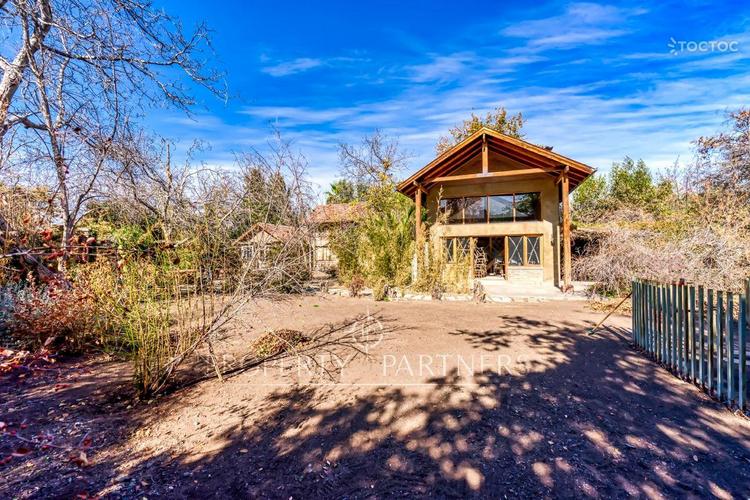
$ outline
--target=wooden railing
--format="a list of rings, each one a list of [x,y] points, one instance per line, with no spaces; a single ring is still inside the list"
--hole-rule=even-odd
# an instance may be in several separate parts
[[[678,376],[695,384],[720,401],[743,410],[750,408],[748,401],[748,362],[747,355],[750,332],[749,315],[750,279],[743,293],[722,292],[682,283],[665,284],[638,280],[632,283],[632,341],[656,361],[661,363]]]

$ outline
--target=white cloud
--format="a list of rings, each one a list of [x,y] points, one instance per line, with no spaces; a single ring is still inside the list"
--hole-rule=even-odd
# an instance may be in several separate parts
[[[417,83],[448,80],[466,71],[468,67],[476,57],[474,53],[461,53],[446,55],[433,55],[429,62],[417,65],[409,66],[406,69],[410,81]]]
[[[575,3],[568,6],[563,14],[544,18],[523,21],[511,24],[502,30],[501,34],[510,37],[526,39],[527,43],[526,49],[533,50],[541,50],[551,48],[566,48],[584,45],[601,44],[613,38],[620,37],[628,33],[627,22],[629,18],[645,13],[644,9],[626,9],[612,6],[589,3]]]
[[[291,126],[317,124],[323,124],[337,120],[352,113],[351,108],[337,108],[315,109],[308,107],[274,106],[255,106],[243,109],[240,113],[268,121],[276,122],[284,126]]]
[[[304,72],[322,65],[325,64],[321,59],[304,57],[306,58],[298,58],[263,67],[260,71],[275,77],[282,77]]]

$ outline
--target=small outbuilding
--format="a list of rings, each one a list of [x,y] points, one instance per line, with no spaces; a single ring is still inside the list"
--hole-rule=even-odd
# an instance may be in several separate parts
[[[274,259],[274,255],[282,250],[284,246],[292,244],[300,236],[297,228],[287,225],[267,223],[257,223],[235,240],[235,245],[239,246],[241,259],[252,266],[257,269],[265,269],[272,265]]]
[[[335,272],[338,266],[338,258],[330,247],[330,238],[333,231],[340,230],[348,225],[355,224],[362,218],[365,212],[364,204],[356,202],[319,205],[313,209],[310,220],[313,228],[314,266],[316,271],[328,273]]]

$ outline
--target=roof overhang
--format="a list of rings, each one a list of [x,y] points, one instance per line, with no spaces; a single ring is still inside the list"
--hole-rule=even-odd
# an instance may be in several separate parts
[[[483,127],[456,145],[433,160],[397,186],[398,191],[411,198],[418,189],[427,189],[432,185],[445,181],[450,174],[477,156],[482,154],[483,145],[486,143],[488,150],[506,157],[528,167],[517,171],[497,172],[486,172],[482,174],[473,174],[472,179],[465,179],[466,182],[503,177],[542,174],[561,179],[563,174],[567,175],[571,191],[588,177],[594,173],[595,169],[587,165],[544,148],[490,129]]]

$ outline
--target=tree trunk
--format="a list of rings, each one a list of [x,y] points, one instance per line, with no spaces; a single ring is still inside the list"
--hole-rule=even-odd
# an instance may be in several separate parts
[[[39,23],[34,23],[35,28],[33,35],[22,45],[14,59],[7,66],[0,81],[0,137],[1,139],[13,124],[13,120],[8,120],[9,111],[15,94],[22,82],[24,72],[28,69],[31,59],[40,48],[44,39],[51,28],[52,14],[49,0],[40,0],[38,4],[39,12]]]

